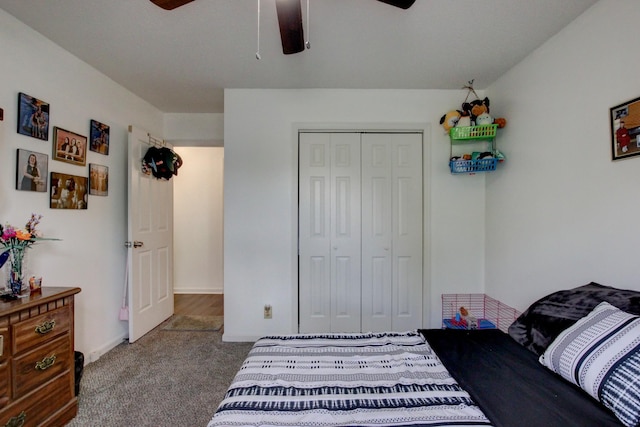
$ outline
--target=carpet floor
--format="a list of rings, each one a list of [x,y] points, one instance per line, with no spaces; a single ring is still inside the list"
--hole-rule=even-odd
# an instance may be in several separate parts
[[[222,316],[183,315],[174,315],[168,320],[163,328],[165,330],[190,331],[217,331],[222,329],[224,317]]]
[[[80,385],[78,416],[66,426],[73,427],[178,426],[206,426],[224,396],[225,392],[246,356],[253,343],[222,343],[220,331],[180,331],[163,329],[172,320],[169,319],[133,344],[123,343],[85,367]]]

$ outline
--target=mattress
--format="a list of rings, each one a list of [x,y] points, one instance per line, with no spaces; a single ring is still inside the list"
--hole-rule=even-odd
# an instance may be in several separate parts
[[[490,422],[466,391],[455,381],[420,333],[415,331],[399,333],[297,335],[265,337],[256,342],[234,379],[208,426],[456,426],[490,426]]]
[[[573,385],[539,363],[537,355],[523,347],[507,334],[499,330],[432,330],[420,330],[444,365],[456,380],[470,395],[496,427],[621,427],[621,423],[610,411],[578,387]]]

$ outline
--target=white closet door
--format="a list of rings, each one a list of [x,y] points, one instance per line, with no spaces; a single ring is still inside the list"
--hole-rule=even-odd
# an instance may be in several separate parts
[[[410,330],[422,326],[422,143],[420,134],[363,134],[362,147],[362,331]]]
[[[393,239],[391,194],[392,190],[392,161],[391,157],[392,147],[387,134],[366,134],[362,146],[362,308],[362,327],[364,332],[375,331],[389,331],[392,323],[392,247]]]
[[[360,254],[360,135],[351,133],[301,133],[299,155],[299,249],[299,332],[360,332],[361,311],[360,306],[361,295]]]
[[[391,329],[395,331],[412,330],[422,326],[423,253],[423,201],[422,136],[417,134],[395,134],[390,136],[392,143],[392,224],[393,229],[392,294],[392,318]]]

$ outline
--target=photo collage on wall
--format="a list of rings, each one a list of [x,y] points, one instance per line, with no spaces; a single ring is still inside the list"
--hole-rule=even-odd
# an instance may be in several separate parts
[[[109,156],[109,126],[92,118],[88,124],[88,133],[89,137],[54,125],[51,149],[53,160],[66,163],[83,168],[78,174],[49,171],[49,156],[45,153],[19,148],[16,155],[16,191],[50,192],[49,207],[53,209],[88,209],[89,196],[108,196],[109,167],[91,162],[87,168],[87,151]],[[44,141],[49,141],[50,116],[51,112],[50,104],[34,97],[21,92],[18,96],[17,133]]]

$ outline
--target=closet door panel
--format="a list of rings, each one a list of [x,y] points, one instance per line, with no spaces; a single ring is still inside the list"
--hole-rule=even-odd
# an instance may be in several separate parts
[[[392,187],[391,162],[391,148],[388,134],[367,134],[363,136],[362,151],[362,248],[362,331],[387,331],[391,329],[392,317],[392,217],[391,194]]]
[[[360,195],[361,191],[360,180],[360,135],[352,133],[331,134],[331,215],[330,220],[332,225],[331,246],[331,332],[359,332],[361,327],[361,309],[360,305],[361,295],[361,256],[360,249],[361,235],[360,226],[361,208]]]
[[[331,147],[329,134],[300,134],[299,157],[299,302],[299,332],[325,332],[330,330],[331,320],[331,229],[330,224],[331,192]]]
[[[392,196],[393,252],[392,268],[393,274],[392,298],[393,303],[391,328],[396,331],[414,329],[422,325],[422,302],[423,260],[422,244],[423,226],[422,222],[423,214],[422,208],[423,204],[422,146],[421,135],[415,134],[392,134],[391,138],[392,150]]]

